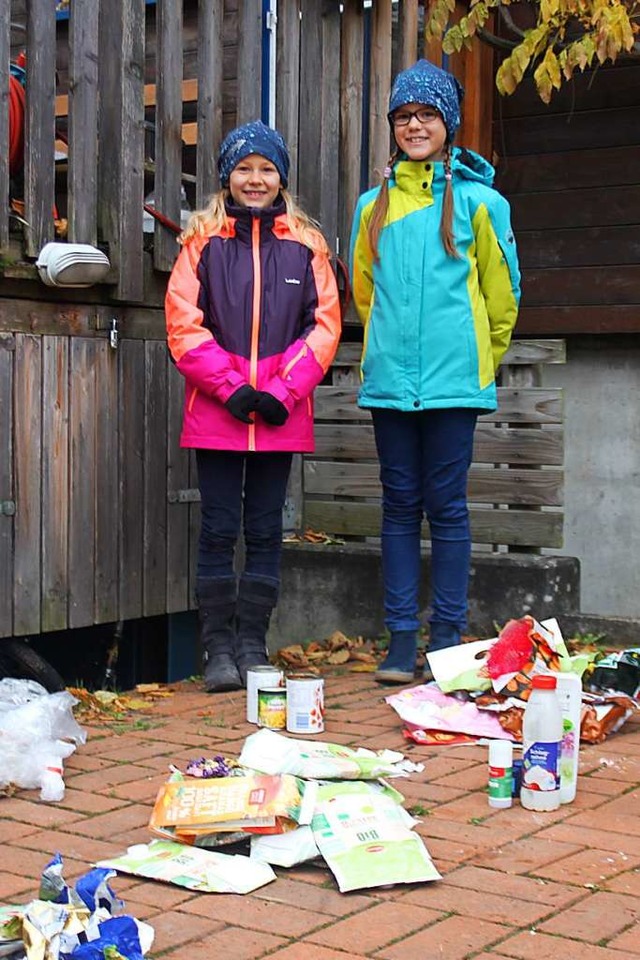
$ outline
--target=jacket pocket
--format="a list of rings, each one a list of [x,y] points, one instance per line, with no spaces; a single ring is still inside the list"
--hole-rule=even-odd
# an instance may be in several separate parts
[[[194,404],[199,391],[197,387],[194,387],[188,401],[187,410],[190,414]]]

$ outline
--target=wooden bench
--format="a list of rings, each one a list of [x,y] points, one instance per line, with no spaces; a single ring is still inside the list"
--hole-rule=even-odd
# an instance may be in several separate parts
[[[565,362],[565,345],[563,340],[513,341],[500,370],[499,410],[478,420],[468,492],[474,545],[490,545],[495,551],[513,549],[538,553],[542,547],[559,548],[563,543],[563,410],[562,389],[540,387],[542,364]],[[377,460],[369,411],[358,409],[356,399],[359,383],[360,344],[341,345],[332,372],[332,385],[319,387],[316,394],[316,452],[304,458],[302,472],[303,526],[348,540],[379,537],[381,510]],[[428,539],[426,523],[423,538]]]

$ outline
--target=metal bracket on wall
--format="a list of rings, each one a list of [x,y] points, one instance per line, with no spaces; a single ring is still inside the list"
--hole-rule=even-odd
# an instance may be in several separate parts
[[[191,503],[200,502],[201,498],[199,489],[195,488],[183,489],[175,491],[169,491],[167,494],[167,499],[169,503]]]
[[[15,501],[11,500],[0,501],[0,515],[5,516],[14,516],[16,512],[16,506]]]

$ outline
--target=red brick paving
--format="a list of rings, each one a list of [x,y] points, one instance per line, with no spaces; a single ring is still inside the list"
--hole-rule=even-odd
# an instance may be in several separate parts
[[[549,815],[530,813],[517,805],[506,811],[491,810],[486,801],[486,747],[414,748],[403,739],[398,719],[369,676],[353,674],[326,678],[327,740],[348,744],[392,747],[425,764],[425,771],[395,782],[421,822],[417,827],[444,878],[438,883],[340,893],[327,867],[304,865],[287,870],[277,868],[278,880],[245,897],[203,894],[122,875],[113,884],[129,912],[151,923],[157,933],[150,957],[171,960],[207,960],[218,953],[228,960],[366,960],[409,960],[436,955],[439,960],[584,960],[586,947],[590,960],[638,960],[640,953],[640,725],[632,721],[602,745],[582,748],[577,802]],[[237,757],[245,737],[255,729],[246,724],[244,694],[205,695],[193,682],[176,685],[173,696],[149,707],[147,730],[140,724],[121,724],[119,732],[95,722],[88,730],[89,738],[65,763],[66,796],[60,804],[41,804],[36,791],[21,791],[11,798],[0,798],[0,903],[25,902],[35,897],[41,869],[55,850],[63,853],[66,879],[72,881],[96,860],[151,838],[146,825],[150,808],[171,762],[182,768],[189,758],[223,751]]]

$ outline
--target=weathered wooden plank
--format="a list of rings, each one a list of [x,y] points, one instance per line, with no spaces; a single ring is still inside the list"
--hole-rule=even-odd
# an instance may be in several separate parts
[[[74,0],[70,7],[69,36],[70,58],[69,111],[68,230],[69,240],[84,243],[95,244],[97,239],[98,88],[98,42],[99,4],[92,0]]]
[[[318,175],[318,161],[321,151],[322,129],[322,99],[320,88],[323,67],[322,60],[322,5],[315,0],[300,0],[302,19],[300,59],[299,116],[299,140],[298,193],[305,210],[316,220],[320,220],[322,200],[320,179]]]
[[[19,335],[15,337],[14,396],[14,422],[13,426],[15,499],[16,509],[14,521],[14,633],[18,636],[40,631],[41,537],[41,494],[42,458],[41,443],[42,373],[41,338],[28,335]]]
[[[473,543],[507,544],[513,546],[541,546],[558,548],[562,546],[563,515],[559,512],[530,512],[523,510],[477,510],[470,510],[470,517]],[[311,500],[306,503],[305,522],[309,528],[331,534],[347,536],[380,536],[381,508],[379,504]],[[429,540],[428,524],[424,523],[422,533],[423,539]]]
[[[378,182],[389,157],[391,137],[387,115],[388,111],[389,93],[391,85],[391,46],[390,39],[392,35],[392,0],[376,0],[371,12],[371,71],[369,119],[370,127],[369,150],[369,181],[371,185]]]
[[[214,192],[217,182],[216,160],[222,138],[223,96],[223,38],[224,0],[199,0],[198,11],[198,101],[197,110],[198,132],[198,148],[196,160],[196,203],[199,208],[203,207],[208,197]]]
[[[501,127],[505,153],[510,156],[531,154],[540,149],[540,144],[544,141],[544,152],[549,153],[592,148],[594,143],[593,130],[598,129],[598,147],[618,147],[626,145],[638,145],[637,123],[638,113],[637,105],[609,108],[555,116],[544,113],[536,117],[517,118],[505,120]]]
[[[396,59],[394,63],[394,75],[414,64],[418,58],[419,10],[418,0],[401,0],[399,7],[399,30]]]
[[[516,469],[484,467],[472,465],[469,476],[468,499],[473,503],[543,506],[561,506],[563,502],[563,471],[552,469]],[[307,458],[304,465],[304,495],[312,495],[340,497],[381,498],[378,463],[357,463],[322,461]]]
[[[320,224],[331,249],[335,252],[338,245],[338,191],[336,187],[336,159],[339,155],[340,107],[340,100],[337,92],[340,88],[341,46],[341,23],[340,4],[335,0],[324,0],[322,7],[322,69],[319,82],[319,91],[321,96],[322,110],[320,148],[318,156],[320,185]]]
[[[613,270],[607,266],[573,267],[570,271],[563,267],[537,270],[533,269],[523,271],[524,300],[527,306],[561,305],[572,306],[594,304],[612,305],[617,304],[640,304],[640,265],[636,264],[619,265]]]
[[[261,85],[262,73],[261,69],[262,53],[261,45],[262,37],[262,0],[239,0],[238,7],[238,65],[237,123],[241,124],[261,117]]]
[[[576,72],[570,82],[563,83],[560,90],[555,92],[548,105],[541,100],[531,77],[526,77],[519,86],[515,94],[504,98],[501,111],[505,118],[547,116],[562,114],[568,123],[576,113],[640,105],[640,68],[632,59],[625,62],[618,61],[615,66],[599,66],[594,70],[587,70],[583,73]]]
[[[41,628],[43,632],[66,629],[68,625],[69,543],[69,504],[75,495],[75,489],[70,485],[69,468],[69,337],[42,337],[43,388],[42,425],[42,583],[41,587],[42,603]],[[73,496],[68,496],[71,488]]]
[[[481,463],[495,463],[519,465],[535,464],[557,466],[563,464],[563,429],[553,426],[533,430],[525,428],[502,428],[480,421],[475,431],[474,461]],[[317,457],[353,460],[377,459],[372,427],[364,424],[332,424],[318,423],[315,428]]]
[[[96,399],[95,366],[96,341],[83,338],[70,338],[70,367],[73,374],[70,379],[69,412],[69,470],[71,495],[69,507],[69,597],[68,618],[70,628],[81,627],[93,623],[94,605],[96,463],[95,459],[96,443],[95,416]]]
[[[290,159],[289,188],[296,196],[298,191],[299,105],[301,24],[299,0],[279,0],[278,7],[276,73],[276,125],[284,137],[289,149]]]
[[[545,154],[537,151],[533,154],[515,157],[509,155],[508,162],[499,163],[496,183],[499,189],[510,197],[518,194],[539,192],[542,186],[549,192],[579,189],[601,188],[603,183],[610,187],[626,184],[637,185],[637,172],[636,168],[637,146],[633,145],[599,149],[573,150],[561,153]]]
[[[3,453],[0,457],[0,503],[4,506],[0,507],[0,637],[13,635],[13,574],[14,568],[13,545],[14,514],[15,508],[13,473],[13,371],[15,340],[12,334],[0,334],[0,449]]]
[[[503,364],[560,363],[566,363],[566,345],[564,340],[559,339],[529,340],[513,339],[503,359]],[[333,366],[350,365],[359,366],[362,352],[362,343],[340,343]]]
[[[540,269],[557,267],[561,268],[593,266],[597,267],[636,264],[640,261],[640,231],[637,225],[600,226],[578,230],[571,229],[555,230],[520,231],[518,235],[518,253],[521,267],[525,270],[536,268]]]
[[[118,442],[120,407],[118,392],[118,362],[117,351],[108,345],[108,341],[104,339],[97,346],[95,357],[96,396],[99,400],[96,405],[95,416],[96,448],[95,452],[96,474],[95,481],[96,497],[95,520],[95,537],[94,622],[99,623],[113,622],[119,619],[118,604],[120,501]],[[127,418],[127,411],[122,409],[122,417]]]
[[[178,500],[178,491],[189,488],[189,452],[179,448],[184,394],[184,379],[167,357],[167,393],[168,399],[167,422],[167,498],[167,571],[166,604],[167,612],[179,612],[189,609],[189,504]]]
[[[355,0],[347,0],[342,17],[340,96],[341,119],[340,140],[340,175],[338,187],[339,197],[339,229],[340,245],[337,253],[343,257],[347,256],[352,218],[361,188],[361,145],[362,141],[363,79],[362,61],[364,53],[364,21],[362,4]]]
[[[143,615],[150,616],[165,613],[167,568],[166,545],[167,523],[167,455],[166,442],[167,414],[166,345],[160,342],[145,342],[144,443],[144,475],[143,498],[144,515],[143,542]]]
[[[636,184],[628,186],[602,185],[602,180],[599,185],[591,189],[578,188],[553,193],[552,198],[544,192],[520,194],[510,198],[514,229],[517,236],[521,230],[553,229],[616,226],[637,223],[640,206],[640,186]]]
[[[52,212],[54,204],[55,54],[56,47],[55,38],[56,32],[55,7],[47,0],[31,0],[27,6],[27,88],[29,92],[25,123],[25,155],[24,178],[25,214],[29,225],[25,230],[27,256],[36,257],[46,242],[53,239],[54,229]]]
[[[109,242],[110,259],[118,268],[118,285],[116,293],[118,298],[139,301],[143,299],[143,227],[144,171],[144,112],[143,101],[145,33],[145,0],[130,0],[125,5],[118,0],[102,0],[100,11],[100,85],[102,101],[110,104],[110,109],[100,111],[100,143],[101,147],[100,172],[101,204],[99,210],[101,233]]]
[[[7,249],[9,242],[9,220],[8,215],[10,171],[9,166],[10,125],[9,118],[9,91],[10,25],[11,11],[9,3],[5,3],[0,6],[0,254]]]
[[[175,223],[180,224],[181,211],[182,129],[182,48],[183,26],[182,0],[160,0],[156,9],[157,63],[157,78],[155,124],[155,160],[154,199],[155,207]],[[155,221],[153,258],[155,270],[168,271],[172,269],[178,250],[175,235],[164,226]]]
[[[634,333],[640,332],[640,312],[637,305],[608,305],[599,305],[522,307],[519,315],[518,328],[522,334],[544,335],[597,334]]]
[[[198,549],[201,524],[201,510],[199,502],[191,502],[189,506],[189,589],[188,594],[189,608],[193,608],[196,589]],[[199,488],[195,451],[189,450],[189,487],[193,489]]]
[[[143,472],[144,454],[144,386],[145,368],[144,343],[140,341],[121,340],[118,348],[119,360],[119,386],[121,417],[119,427],[120,519],[119,607],[121,619],[134,619],[142,617],[144,484]]]
[[[496,412],[483,416],[483,422],[562,423],[563,419],[562,400],[562,390],[558,388],[533,388],[521,389],[510,387],[498,387],[499,408]],[[356,420],[370,421],[370,411],[358,408],[356,402],[358,386],[317,387],[315,395],[315,417],[317,421]]]

